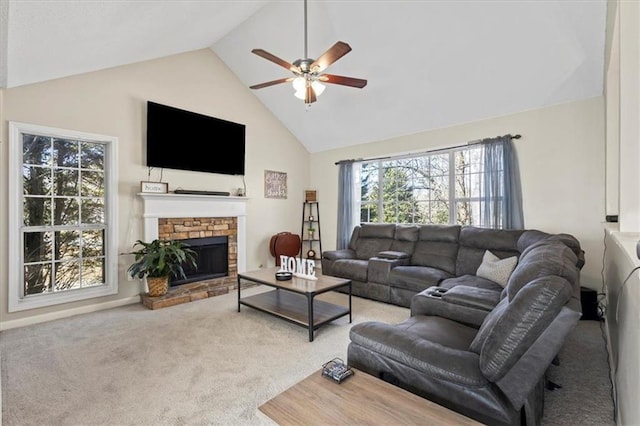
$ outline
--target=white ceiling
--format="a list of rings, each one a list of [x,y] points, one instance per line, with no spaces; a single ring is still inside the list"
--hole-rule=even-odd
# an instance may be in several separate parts
[[[308,111],[288,83],[251,91],[312,152],[364,143],[602,95],[603,83],[606,0],[441,0],[308,0],[308,55],[315,59],[337,41],[348,42],[353,50],[325,70],[329,73],[367,79],[369,84],[362,89],[330,84]],[[289,62],[304,57],[303,0],[288,1],[210,0],[87,1],[7,0],[0,2],[0,85],[13,87],[208,47],[218,55],[246,86],[291,76],[287,70],[250,52],[259,47]]]

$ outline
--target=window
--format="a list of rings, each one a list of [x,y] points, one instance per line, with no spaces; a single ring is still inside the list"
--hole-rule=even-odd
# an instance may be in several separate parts
[[[18,311],[117,293],[117,256],[116,249],[117,227],[116,146],[117,138],[21,123],[11,122],[9,146],[10,163],[9,178],[10,204],[9,217],[10,231],[9,312]]]
[[[481,192],[484,179],[483,155],[482,146],[471,146],[415,156],[407,156],[361,163],[358,171],[360,185],[359,208],[360,222],[454,224],[479,226],[481,214]]]

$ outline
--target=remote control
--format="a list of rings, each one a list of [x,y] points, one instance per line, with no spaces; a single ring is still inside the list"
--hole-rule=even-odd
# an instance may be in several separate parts
[[[323,365],[322,375],[338,383],[353,375],[353,371],[339,359],[334,359]]]

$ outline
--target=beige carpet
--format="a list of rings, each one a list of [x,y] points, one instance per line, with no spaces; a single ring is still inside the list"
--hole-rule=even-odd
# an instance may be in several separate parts
[[[345,317],[317,330],[314,342],[309,342],[307,329],[246,307],[238,314],[236,292],[225,295],[154,311],[137,304],[6,331],[0,333],[0,354],[2,358],[2,425],[270,425],[271,421],[256,409],[259,405],[320,368],[323,363],[335,357],[345,359],[350,325]],[[403,321],[409,314],[408,309],[353,297],[354,323],[370,320],[379,320],[392,323]],[[556,399],[548,408],[563,411],[563,392],[554,391],[550,397]],[[333,301],[346,301],[346,294],[332,293],[324,296]],[[255,287],[245,294],[268,289]],[[576,423],[589,424],[574,417]]]
[[[270,424],[270,420],[258,412],[258,406],[318,369],[325,362],[335,357],[346,359],[349,325],[347,316],[317,330],[313,342],[309,342],[307,329],[246,307],[237,313],[237,292],[225,295],[154,311],[137,304],[2,332],[0,336],[2,363],[3,425],[217,425]],[[353,323],[374,319],[398,322],[408,317],[408,309],[353,298]],[[332,293],[325,296],[337,301],[347,301],[345,294]],[[242,294],[265,290],[257,287]]]

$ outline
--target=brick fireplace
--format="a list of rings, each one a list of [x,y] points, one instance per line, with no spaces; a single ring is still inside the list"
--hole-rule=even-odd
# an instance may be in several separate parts
[[[227,293],[230,289],[237,289],[237,273],[245,270],[245,254],[246,198],[242,197],[193,195],[187,194],[153,194],[141,193],[144,203],[144,233],[146,242],[156,238],[195,241],[202,239],[227,240],[227,268],[226,275],[213,278],[198,279],[196,274],[189,283],[172,286],[166,296],[152,297],[145,293],[141,295],[143,304],[152,309],[156,309]]]

